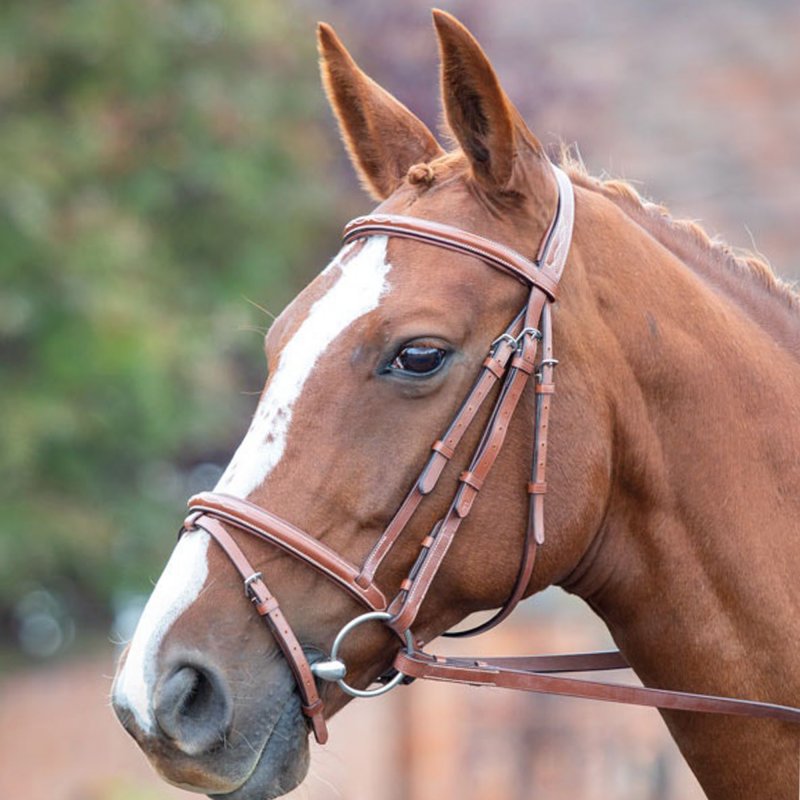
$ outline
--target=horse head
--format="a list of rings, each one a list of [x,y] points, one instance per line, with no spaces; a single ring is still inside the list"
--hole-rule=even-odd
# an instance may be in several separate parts
[[[250,427],[214,491],[230,499],[221,512],[209,498],[193,501],[193,514],[150,598],[116,675],[112,701],[120,719],[164,777],[178,785],[235,800],[280,796],[302,781],[308,766],[308,718],[322,739],[320,692],[327,718],[351,699],[335,682],[313,681],[306,667],[328,657],[337,634],[367,606],[375,609],[411,590],[422,546],[428,555],[457,490],[477,492],[413,612],[412,628],[391,627],[405,607],[389,606],[390,625],[361,624],[342,645],[348,685],[362,690],[388,671],[406,632],[416,644],[430,641],[473,612],[502,606],[512,594],[530,594],[554,582],[582,595],[603,615],[620,645],[646,682],[662,685],[680,675],[681,688],[742,690],[757,684],[737,666],[713,672],[696,635],[699,614],[709,621],[735,593],[713,592],[725,537],[687,535],[735,501],[715,502],[711,488],[694,492],[681,485],[690,445],[699,440],[718,456],[704,474],[711,486],[727,462],[706,435],[716,419],[735,412],[728,390],[719,406],[691,404],[708,372],[725,387],[731,356],[724,348],[747,326],[753,350],[736,349],[751,383],[778,356],[750,314],[753,298],[721,299],[720,269],[703,278],[687,268],[667,241],[673,234],[630,194],[575,175],[575,227],[554,321],[560,351],[559,397],[549,430],[548,536],[533,573],[521,572],[529,515],[528,494],[543,491],[543,484],[527,484],[537,420],[537,387],[529,383],[508,421],[481,407],[454,453],[439,438],[462,406],[482,368],[505,340],[517,347],[513,369],[525,370],[524,334],[540,331],[508,327],[532,296],[530,285],[494,270],[464,247],[445,249],[399,235],[356,235],[275,321],[264,341],[269,374]],[[433,12],[441,59],[441,95],[453,148],[446,152],[420,120],[362,72],[328,25],[318,32],[323,83],[354,167],[367,191],[380,203],[372,217],[452,226],[501,251],[536,258],[566,201],[561,178],[503,90],[486,55],[468,31],[447,13]],[[737,728],[726,769],[705,757],[716,739],[703,724],[667,717],[693,765],[724,798],[757,768],[750,732]],[[388,553],[369,561],[419,480],[434,441],[441,478],[395,531]],[[291,551],[290,541],[345,566],[372,563],[373,571],[333,582]],[[482,449],[482,429],[502,433],[491,471],[478,479],[471,471],[470,454]],[[279,548],[245,535],[236,508],[267,514]],[[660,566],[672,560],[698,579],[676,592]],[[704,634],[722,647],[726,626],[705,625]],[[743,535],[732,539],[737,555],[760,544]],[[711,312],[688,318],[684,307],[689,298]],[[270,621],[271,637],[253,612],[250,598]],[[668,658],[655,656],[654,637],[672,648]],[[781,775],[789,762],[786,740],[780,745]],[[775,752],[758,755],[764,768],[775,763]],[[687,359],[703,342],[705,361]],[[730,425],[728,437],[747,435],[741,426]]]
[[[455,413],[494,341],[525,301],[526,287],[465,254],[447,253],[419,242],[376,236],[346,244],[325,270],[281,313],[264,340],[269,374],[251,426],[215,489],[266,508],[313,535],[352,562],[360,563],[392,518],[434,441]],[[159,770],[173,783],[238,798],[277,796],[303,779],[307,764],[307,731],[291,672],[253,613],[226,558],[203,531],[182,537],[157,584],[118,672],[113,693],[117,713]],[[537,250],[557,205],[557,186],[546,154],[505,94],[486,56],[466,29],[445,13],[434,15],[441,52],[441,88],[448,125],[459,146],[446,153],[420,119],[361,71],[330,27],[321,24],[318,34],[323,82],[354,167],[381,212],[449,223],[532,255]],[[473,514],[466,520],[415,622],[415,636],[429,641],[475,610],[499,606],[505,599],[517,573],[527,512],[524,476],[531,455],[531,398],[526,398]],[[362,610],[349,596],[294,558],[252,541],[239,541],[254,565],[264,575],[308,653],[328,653],[335,633]],[[557,433],[582,443],[559,468],[555,491],[572,485],[570,509],[552,524],[589,530],[600,514],[608,467],[600,436],[604,421],[584,412]],[[375,578],[387,597],[395,594],[416,556],[420,541],[447,509],[448,495],[435,491],[410,522]],[[348,643],[348,682],[366,687],[390,666],[398,641],[387,628],[373,623],[358,630]],[[544,558],[536,577],[543,586],[567,571],[581,547],[577,540],[556,559]],[[329,683],[323,692],[328,715],[350,698]],[[466,454],[453,458],[441,480],[444,487],[466,468]],[[478,424],[465,443],[465,454],[476,443]]]

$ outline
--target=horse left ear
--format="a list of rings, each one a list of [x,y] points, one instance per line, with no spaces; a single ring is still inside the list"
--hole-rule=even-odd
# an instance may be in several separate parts
[[[400,102],[367,76],[358,66],[330,26],[321,22],[318,27],[318,44],[322,77],[327,96],[338,123],[351,160],[366,190],[377,200],[383,200],[399,187],[410,168],[416,164],[430,161],[444,153],[429,129]]]
[[[517,167],[522,163],[540,166],[546,163],[547,157],[541,144],[529,129],[519,113],[507,97],[489,60],[471,33],[454,17],[442,10],[433,10],[433,19],[440,45],[442,98],[448,125],[468,159],[474,177],[483,188],[491,193],[509,189]]]

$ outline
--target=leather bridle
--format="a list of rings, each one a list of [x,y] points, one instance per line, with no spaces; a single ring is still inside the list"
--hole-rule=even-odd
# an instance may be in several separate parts
[[[241,575],[246,592],[278,643],[295,677],[306,716],[320,744],[328,737],[316,680],[335,681],[346,693],[369,697],[386,691],[401,681],[422,678],[595,699],[678,710],[762,717],[800,724],[800,709],[774,704],[564,677],[552,673],[626,668],[628,664],[619,652],[500,658],[445,658],[427,654],[412,630],[420,608],[462,522],[467,517],[503,445],[511,419],[528,384],[533,380],[535,397],[533,458],[529,483],[529,512],[522,556],[514,585],[502,608],[486,622],[470,630],[444,635],[465,636],[487,631],[506,618],[522,598],[531,579],[537,547],[544,543],[544,502],[549,410],[554,390],[551,311],[571,243],[575,209],[572,183],[563,171],[553,165],[559,195],[556,212],[533,261],[499,243],[449,225],[405,216],[382,214],[353,219],[345,228],[344,243],[375,235],[410,239],[473,256],[516,278],[531,289],[525,306],[492,344],[474,385],[442,437],[433,443],[427,462],[401,505],[361,566],[355,565],[317,539],[265,509],[229,495],[205,492],[191,498],[182,533],[203,529],[214,538]],[[311,664],[261,574],[251,564],[225,526],[233,527],[278,547],[313,568],[347,592],[368,611],[345,625],[334,640],[330,658]],[[390,601],[375,582],[375,574],[425,497],[431,494],[468,428],[498,383],[500,387],[485,428],[466,471],[462,472],[447,512],[421,541],[418,556],[395,596]],[[345,666],[337,657],[342,640],[354,627],[373,618],[386,623],[406,645],[394,658],[394,675],[378,688],[358,690],[345,683]]]

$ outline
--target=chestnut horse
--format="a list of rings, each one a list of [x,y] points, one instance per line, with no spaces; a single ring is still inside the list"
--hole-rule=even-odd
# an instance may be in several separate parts
[[[574,164],[565,164],[575,190],[575,232],[552,320],[561,363],[551,425],[547,530],[526,595],[555,583],[585,600],[603,619],[625,657],[646,685],[795,705],[800,701],[800,584],[794,571],[800,564],[800,324],[797,298],[761,263],[711,243],[698,228],[644,202],[624,183],[595,181]],[[430,445],[458,409],[492,342],[523,303],[526,289],[476,258],[393,237],[376,236],[348,245],[276,320],[265,340],[271,371],[249,430],[216,489],[272,510],[358,564],[363,560],[414,482]],[[117,672],[112,698],[118,716],[161,774],[173,784],[234,800],[260,800],[288,792],[304,778],[308,763],[308,730],[289,665],[252,611],[229,560],[202,530],[183,536],[158,583]],[[503,91],[486,56],[466,29],[446,13],[434,12],[446,119],[456,147],[446,153],[423,123],[360,70],[329,26],[319,26],[323,81],[353,164],[381,211],[447,223],[534,254],[553,216],[558,191],[547,156]],[[533,388],[524,395],[492,474],[453,543],[414,624],[415,635],[428,642],[471,613],[503,604],[518,573],[527,513],[525,485],[532,443]],[[670,711],[662,716],[709,798],[797,798],[799,729],[786,723]],[[268,580],[306,652],[328,653],[336,631],[362,611],[352,598],[297,559],[231,530],[240,547]],[[442,515],[488,415],[483,411],[434,492],[411,521],[376,577],[387,597],[394,595],[416,556],[419,542]],[[386,670],[400,645],[387,627],[361,626],[349,642],[347,680],[364,688]],[[350,699],[332,683],[321,687],[329,717]]]

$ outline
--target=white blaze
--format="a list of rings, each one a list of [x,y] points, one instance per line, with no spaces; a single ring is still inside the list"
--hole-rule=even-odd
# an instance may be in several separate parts
[[[284,348],[247,433],[214,490],[244,498],[264,481],[280,460],[284,452],[294,404],[318,359],[333,341],[356,320],[376,307],[388,287],[386,278],[391,267],[386,259],[388,238],[375,236],[367,239],[357,254],[348,260],[343,259],[354,245],[344,248],[324,272],[340,268],[340,274],[331,288],[312,305],[307,316]],[[152,696],[158,674],[156,661],[159,647],[168,629],[199,595],[208,575],[207,551],[210,538],[205,532],[195,532],[183,537],[174,550],[145,608],[132,640],[124,666],[118,675],[113,689],[116,705],[130,709],[142,730],[153,731]]]
[[[152,732],[153,724],[150,701],[156,677],[156,661],[158,646],[171,625],[196,598],[204,585],[208,571],[206,555],[209,536],[204,530],[182,536],[170,558],[144,609],[128,651],[125,663],[114,684],[114,698],[117,705],[126,707],[132,712],[139,726],[146,732]]]
[[[261,484],[280,460],[284,452],[294,404],[319,357],[338,336],[353,322],[376,307],[387,286],[385,279],[391,266],[386,261],[387,237],[370,237],[356,255],[341,265],[341,275],[327,293],[314,303],[305,319],[291,339],[282,350],[276,370],[270,377],[268,388],[261,400],[248,431],[215,490],[245,498]],[[348,249],[345,249],[331,265],[336,266]]]

